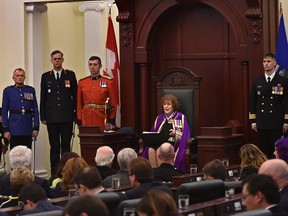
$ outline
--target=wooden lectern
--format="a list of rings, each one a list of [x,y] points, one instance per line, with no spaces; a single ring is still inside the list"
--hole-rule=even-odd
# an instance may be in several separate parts
[[[208,162],[215,159],[229,158],[229,164],[239,164],[240,160],[239,155],[239,150],[244,143],[243,140],[245,134],[232,134],[232,127],[227,126],[223,127],[201,127],[201,135],[197,137],[198,141],[198,164],[199,170],[202,170],[203,166]]]
[[[122,132],[117,132],[107,133],[101,132],[97,126],[79,126],[79,134],[81,151],[81,155],[86,161],[89,165],[96,166],[95,159],[96,151],[100,146],[104,146],[105,145],[111,147],[116,155],[117,155],[120,150],[126,147],[131,147],[131,138],[129,138],[127,134]],[[112,167],[114,168],[118,168],[116,157],[115,156]]]

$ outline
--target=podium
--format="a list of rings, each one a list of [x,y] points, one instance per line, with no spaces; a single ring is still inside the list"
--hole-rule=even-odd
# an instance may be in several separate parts
[[[88,164],[92,166],[96,166],[95,160],[96,150],[100,147],[105,145],[110,147],[113,149],[115,156],[112,167],[116,169],[118,168],[117,157],[118,152],[122,149],[126,147],[131,147],[131,137],[129,137],[126,133],[122,132],[117,132],[107,133],[101,132],[97,126],[79,126],[79,134],[80,142],[81,156],[85,159]]]
[[[198,142],[198,164],[199,170],[202,170],[203,166],[208,162],[215,159],[229,158],[229,164],[239,164],[240,162],[239,154],[239,150],[244,143],[243,140],[245,134],[232,134],[232,127],[228,126],[222,127],[201,127],[201,135],[197,136]]]

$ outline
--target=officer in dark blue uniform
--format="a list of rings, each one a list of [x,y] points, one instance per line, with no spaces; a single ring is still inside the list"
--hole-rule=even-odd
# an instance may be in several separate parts
[[[70,145],[73,128],[73,123],[76,119],[77,87],[77,81],[74,71],[63,69],[62,64],[64,60],[62,51],[56,50],[51,53],[51,62],[53,65],[53,69],[42,74],[41,81],[40,114],[41,122],[47,126],[50,145],[50,154],[51,174],[55,175],[60,158],[60,154],[70,151]]]
[[[24,84],[25,76],[25,72],[22,68],[17,68],[13,73],[13,78],[15,85],[10,86],[4,89],[3,93],[2,110],[2,124],[4,132],[4,137],[10,141],[10,149],[18,145],[25,145],[31,149],[32,143],[32,138],[36,139],[38,135],[39,127],[39,115],[38,108],[35,91],[36,90],[32,87]]]
[[[249,119],[251,124],[251,128],[257,132],[257,135],[260,149],[265,153],[268,158],[273,158],[274,146],[275,141],[281,137],[288,127],[288,79],[279,75],[275,71],[276,62],[274,53],[266,53],[263,59],[263,65],[265,73],[261,76],[255,79],[252,86],[250,98]]]

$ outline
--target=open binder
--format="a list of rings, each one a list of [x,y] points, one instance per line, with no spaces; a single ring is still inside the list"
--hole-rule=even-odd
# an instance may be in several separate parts
[[[168,142],[169,136],[162,134],[164,133],[152,132],[145,132],[144,130],[144,132],[140,134],[140,137],[143,141],[144,145],[152,148],[157,149],[162,144],[165,142]],[[170,141],[169,143],[171,143]]]

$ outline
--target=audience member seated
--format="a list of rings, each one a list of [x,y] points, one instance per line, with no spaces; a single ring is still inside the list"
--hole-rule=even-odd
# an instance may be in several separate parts
[[[63,172],[62,173],[63,177],[62,180],[57,186],[54,190],[54,197],[60,197],[67,196],[69,191],[69,188],[75,186],[74,180],[74,176],[75,174],[80,168],[87,167],[88,165],[84,159],[80,157],[76,158],[72,158],[68,160],[63,168]]]
[[[288,138],[286,137],[287,138],[282,138],[277,140],[275,143],[275,149],[274,154],[276,158],[277,159],[281,159],[285,161],[287,164],[288,162]]]
[[[140,202],[137,207],[137,212],[138,216],[148,216],[152,215],[163,216],[176,216],[180,215],[178,212],[177,206],[174,200],[170,195],[165,192],[161,190],[155,189],[148,191],[142,198]]]
[[[32,154],[32,153],[31,149],[30,149],[25,146],[20,145],[15,147],[10,151],[9,156],[10,165],[12,169],[14,169],[18,167],[25,167],[31,170]],[[13,191],[10,184],[10,174],[7,174],[0,179],[1,189],[1,195],[8,196],[12,195]],[[36,176],[34,176],[34,183],[38,184],[42,186],[46,193],[47,197],[52,198],[53,198],[52,190],[51,189],[46,179]]]
[[[130,148],[124,148],[118,152],[117,159],[118,164],[120,168],[117,174],[112,175],[105,178],[104,181],[104,187],[107,188],[111,188],[112,186],[112,179],[116,177],[119,178],[120,182],[120,187],[124,186],[128,186],[131,185],[128,169],[128,165],[133,159],[137,158],[137,154],[134,149]]]
[[[184,175],[182,174],[185,174],[174,166],[174,160],[175,154],[173,145],[169,144],[171,143],[165,142],[167,143],[163,143],[157,150],[157,156],[160,166],[156,168],[153,168],[154,180],[158,181],[171,182],[172,180],[172,176]]]
[[[108,210],[106,206],[97,196],[85,195],[83,196],[77,197],[69,200],[65,207],[63,216],[109,216]]]
[[[202,177],[206,180],[215,179],[221,179],[222,181],[226,181],[227,178],[225,166],[223,164],[219,159],[216,159],[206,163],[203,168],[204,177]]]
[[[32,173],[29,168],[23,167],[18,167],[14,169],[13,169],[10,176],[10,181],[13,193],[12,196],[9,196],[9,200],[6,201],[1,204],[1,208],[16,206],[18,205],[19,198],[19,194],[22,187],[27,184],[31,184],[33,182],[33,178],[34,178]]]
[[[160,189],[168,193],[172,196],[173,196],[171,189],[166,185],[160,182],[153,182],[153,172],[151,164],[148,160],[142,157],[140,157],[135,159],[130,162],[128,167],[131,183],[134,188],[127,191],[126,191],[125,195],[126,195],[128,199],[134,199],[142,197],[145,193],[152,189]]]
[[[109,176],[117,173],[117,171],[111,168],[113,161],[115,155],[112,149],[108,146],[102,146],[97,149],[95,159],[96,164],[99,171],[103,180],[107,177]]]
[[[57,167],[56,174],[56,176],[52,176],[49,180],[51,183],[52,181],[51,186],[52,188],[56,188],[57,184],[61,182],[63,177],[62,174],[63,168],[68,160],[71,158],[75,158],[80,157],[77,153],[73,152],[65,152],[61,157],[61,158]]]
[[[258,173],[258,170],[264,161],[268,160],[267,159],[266,155],[256,146],[253,144],[244,144],[240,149],[239,156],[240,154],[241,164],[241,171],[239,180],[243,180],[249,175]]]
[[[84,167],[80,169],[75,173],[74,180],[75,184],[77,185],[80,196],[89,194],[92,195],[99,194],[97,193],[107,192],[103,186],[102,185],[102,181],[101,176],[97,168],[89,166],[90,167]]]
[[[287,213],[278,205],[277,205],[280,200],[280,193],[278,187],[276,183],[271,176],[266,175],[262,174],[252,174],[243,180],[243,186],[242,193],[243,195],[242,200],[242,204],[246,207],[249,212],[249,210],[262,209],[269,209],[272,213],[274,215],[287,215]]]
[[[47,197],[45,192],[41,186],[34,183],[30,184],[28,184],[22,187],[22,188],[19,195],[19,201],[21,202],[23,209],[23,211],[19,212],[18,215],[24,215],[37,213],[50,211],[57,210],[63,210],[63,207],[59,206],[53,204],[47,200]]]
[[[265,174],[270,176],[274,179],[277,184],[280,191],[281,198],[279,203],[278,205],[288,213],[288,168],[286,162],[280,159],[272,159],[264,162],[259,169],[259,174]]]

